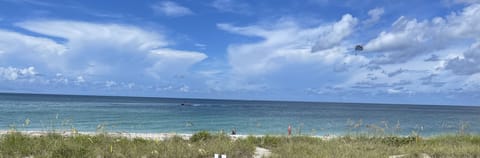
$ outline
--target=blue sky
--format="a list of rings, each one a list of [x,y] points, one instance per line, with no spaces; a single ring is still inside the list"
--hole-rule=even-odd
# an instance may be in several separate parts
[[[409,0],[400,1],[392,0],[379,1],[367,0],[360,1],[306,0],[302,1],[206,0],[200,1],[190,0],[168,1],[147,0],[127,1],[96,1],[90,0],[78,1],[0,0],[0,92],[13,92],[102,95],[115,95],[233,99],[289,100],[312,101],[359,102],[478,105],[480,94],[480,0],[427,0],[423,1]],[[355,52],[354,47],[359,44],[364,46],[364,51]]]

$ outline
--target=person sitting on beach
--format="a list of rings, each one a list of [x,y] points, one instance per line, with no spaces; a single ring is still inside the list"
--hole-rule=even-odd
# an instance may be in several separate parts
[[[233,128],[231,134],[232,135],[236,135],[236,128]]]

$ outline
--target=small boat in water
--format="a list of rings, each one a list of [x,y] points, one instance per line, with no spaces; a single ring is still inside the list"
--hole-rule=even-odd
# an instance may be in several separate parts
[[[193,106],[193,104],[187,103],[181,103],[180,106]]]

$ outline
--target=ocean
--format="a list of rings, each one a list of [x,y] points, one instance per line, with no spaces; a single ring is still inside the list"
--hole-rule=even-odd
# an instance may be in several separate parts
[[[454,134],[459,132],[472,133],[476,134],[480,133],[480,107],[470,106],[407,105],[383,104],[349,103],[295,102],[271,101],[253,101],[163,98],[92,96],[55,95],[21,94],[1,93],[0,98],[0,130],[16,129],[22,131],[36,131],[67,130],[76,129],[83,132],[94,132],[98,131],[115,132],[148,133],[193,133],[204,130],[214,132],[229,132],[235,127],[238,134],[253,135],[286,135],[288,125],[292,126],[294,134],[317,135],[340,135],[360,133],[378,133],[404,135],[408,135],[413,132],[425,136],[445,134]]]

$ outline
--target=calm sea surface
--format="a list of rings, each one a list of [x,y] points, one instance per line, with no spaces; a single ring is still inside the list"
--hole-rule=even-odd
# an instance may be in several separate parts
[[[395,133],[405,135],[415,132],[425,136],[449,133],[455,133],[462,129],[466,132],[480,134],[480,107],[452,106],[417,105],[356,104],[348,103],[277,102],[265,101],[204,100],[200,99],[177,99],[155,98],[85,96],[51,95],[11,94],[0,94],[0,130],[15,128],[19,130],[56,130],[76,128],[80,131],[92,132],[103,129],[109,132],[115,132],[119,131],[141,133],[175,132],[182,133],[192,133],[203,130],[228,132],[233,128],[237,128],[237,134],[286,134],[287,128],[290,123],[297,133],[317,135],[334,134],[338,135],[357,132],[375,132]]]

